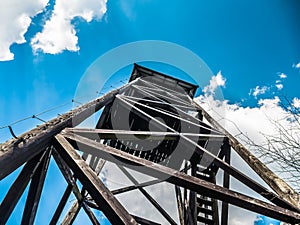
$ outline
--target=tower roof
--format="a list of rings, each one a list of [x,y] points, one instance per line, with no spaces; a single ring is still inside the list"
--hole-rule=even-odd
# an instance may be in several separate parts
[[[162,82],[164,86],[168,86],[170,88],[174,90],[175,89],[179,86],[192,98],[193,98],[198,87],[199,86],[194,84],[175,78],[165,74],[142,66],[135,63],[129,81],[130,82],[140,77],[151,77],[154,79],[151,81],[160,84],[162,84]]]

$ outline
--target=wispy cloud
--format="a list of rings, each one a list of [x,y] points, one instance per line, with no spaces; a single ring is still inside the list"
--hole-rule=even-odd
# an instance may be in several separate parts
[[[300,62],[297,63],[292,65],[293,69],[294,68],[300,69]]]
[[[259,95],[265,94],[267,90],[268,92],[269,88],[270,87],[265,86],[259,87],[261,86],[256,86],[255,88],[250,90],[249,95],[251,95],[255,97],[257,97]]]
[[[279,121],[283,127],[290,127],[292,122],[287,119],[287,111],[281,107],[282,102],[279,97],[275,96],[271,98],[264,99],[260,99],[255,107],[245,107],[238,104],[232,104],[226,100],[222,101],[214,99],[212,96],[206,95],[202,95],[196,99],[208,112],[211,116],[221,124],[233,135],[239,139],[240,135],[244,134],[252,140],[255,140],[257,145],[264,143],[265,139],[263,134],[270,135],[276,135],[276,126],[272,121]],[[235,206],[229,217],[229,224],[249,224],[255,220],[255,215],[248,212],[244,212]],[[247,164],[241,161],[241,160],[238,156],[235,160],[231,160],[235,163],[235,167],[255,180],[260,181],[259,176],[249,169]],[[240,190],[249,196],[258,197],[255,193],[246,191],[244,186],[237,182],[233,182],[231,187],[237,190]],[[267,91],[268,87],[261,87],[257,86],[253,91],[256,96],[260,93]],[[294,97],[293,102],[293,107],[300,107],[300,99]],[[251,149],[251,146],[247,146]],[[249,218],[247,221],[246,217]]]
[[[293,97],[293,102],[292,103],[295,108],[300,108],[300,99],[295,97],[294,99]]]
[[[276,86],[278,90],[284,89],[283,88],[283,84],[279,83],[278,83],[274,86]]]
[[[272,89],[276,88],[278,92],[279,91],[282,90],[284,87],[283,83],[287,76],[285,73],[280,72],[276,74],[278,75],[279,79],[275,80],[275,85],[265,86],[267,85],[261,86],[258,85],[254,88],[250,89],[249,94],[256,98],[260,95],[266,94],[268,92],[275,91]]]
[[[211,78],[210,83],[209,85],[203,88],[203,92],[206,94],[212,94],[212,95],[214,94],[216,89],[219,87],[224,87],[226,82],[226,80],[222,75],[221,71],[219,71],[216,75]]]
[[[285,73],[279,72],[281,73],[277,73],[279,78],[279,79],[275,81],[275,87],[276,87],[278,91],[282,90],[284,86],[283,84],[284,80],[288,77],[287,76]]]
[[[107,10],[107,5],[106,7],[107,0],[88,0],[84,1],[78,0],[71,1],[65,0],[56,0],[54,8],[52,14],[49,20],[45,24],[42,31],[38,33],[32,38],[31,43],[34,52],[41,51],[45,53],[55,54],[60,53],[65,50],[72,51],[79,51],[78,39],[74,25],[72,24],[72,20],[77,17],[81,18],[87,22],[90,22],[94,19],[101,19]]]
[[[45,8],[47,4],[48,0],[25,0],[21,3],[17,0],[10,0],[8,1],[0,1],[0,57],[0,61],[8,61],[14,59],[14,54],[10,51],[10,47],[13,43],[20,44],[25,43],[26,41],[24,36],[28,29],[31,23],[31,19]]]
[[[287,77],[287,75],[283,73],[280,73],[278,76],[282,79],[288,78]]]

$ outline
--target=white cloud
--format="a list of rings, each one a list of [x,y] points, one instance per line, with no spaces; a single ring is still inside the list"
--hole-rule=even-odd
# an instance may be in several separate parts
[[[280,73],[278,76],[282,79],[288,78],[287,77],[287,75],[283,73]]]
[[[56,0],[56,2],[51,16],[49,20],[45,24],[43,28],[42,32],[37,33],[33,39],[32,37],[31,44],[35,53],[39,50],[45,53],[55,54],[60,53],[65,50],[74,51],[79,51],[78,39],[72,20],[77,17],[81,18],[87,22],[90,22],[94,19],[101,19],[106,12],[107,8],[106,7],[107,0],[87,0],[83,1],[79,0],[75,0],[71,1],[67,0]]]
[[[277,89],[280,90],[283,88],[283,84],[277,83],[279,84],[276,84]]]
[[[218,121],[227,129],[235,135],[239,134],[241,131],[246,134],[249,134],[255,140],[262,140],[262,136],[261,133],[271,134],[271,132],[275,130],[274,125],[269,119],[279,120],[285,113],[284,109],[279,106],[280,100],[277,96],[271,99],[263,99],[259,100],[257,107],[249,108],[251,107],[243,107],[236,104],[230,104],[227,100],[223,101],[215,100],[213,98],[205,96],[200,96],[197,101],[201,102],[202,107],[204,107],[211,115],[214,118]]]
[[[293,64],[293,67],[299,69],[300,69],[300,62],[296,64]]]
[[[257,95],[261,95],[265,93],[266,93],[267,89],[268,90],[270,89],[266,86],[260,87],[261,86],[257,86],[253,89],[251,89],[249,94],[251,94],[255,97],[259,96]]]
[[[293,97],[293,102],[292,103],[295,108],[300,108],[300,99],[295,97],[294,99]]]
[[[210,81],[210,84],[207,86],[203,88],[203,92],[206,94],[214,94],[217,87],[224,87],[225,85],[226,80],[222,75],[220,70],[215,77],[214,75]]]
[[[25,0],[21,2],[17,0],[12,0],[6,1],[2,0],[0,3],[0,61],[6,61],[14,59],[14,54],[10,50],[10,46],[14,43],[21,44],[26,42],[24,36],[28,29],[31,23],[31,18],[32,18],[44,9],[47,4],[48,0]]]
[[[259,100],[257,107],[244,107],[237,104],[232,104],[227,100],[219,101],[221,100],[216,100],[210,95],[203,95],[196,99],[207,112],[227,130],[238,139],[242,141],[245,140],[244,135],[255,141],[257,145],[265,143],[265,136],[262,134],[269,135],[277,135],[276,130],[276,125],[273,121],[279,121],[282,126],[287,127],[291,127],[291,122],[287,118],[287,113],[281,106],[280,98],[276,96],[272,98]],[[229,224],[244,225],[252,223],[255,219],[255,213],[243,210],[235,206],[230,212],[229,217]],[[233,152],[232,161],[233,166],[256,181],[263,185],[266,185],[259,176],[239,157],[237,153]],[[247,188],[239,182],[233,179],[231,184],[231,188],[249,196],[264,200],[261,196]],[[258,85],[253,91],[257,91],[256,95],[263,92],[268,91],[267,87],[260,88]],[[256,154],[254,147],[248,146],[249,150]],[[300,101],[298,102],[295,98],[294,102],[300,106]]]

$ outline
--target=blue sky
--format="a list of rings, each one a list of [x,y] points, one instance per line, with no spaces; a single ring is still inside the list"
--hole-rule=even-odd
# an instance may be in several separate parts
[[[280,222],[266,217],[261,215],[259,215],[254,223],[254,225],[265,225],[267,224],[272,225],[270,224],[275,225],[280,225]]]
[[[79,51],[70,51],[64,50],[60,53],[53,54],[45,53],[40,49],[34,54],[30,42],[35,35],[42,30],[46,20],[50,18],[52,6],[48,6],[46,11],[33,18],[32,22],[24,36],[26,42],[21,44],[11,43],[10,50],[14,55],[14,60],[0,62],[1,90],[1,106],[2,110],[0,124],[5,125],[25,116],[30,115],[72,99],[79,81],[90,64],[105,52],[125,43],[143,40],[161,40],[176,43],[191,50],[205,61],[215,75],[219,70],[226,79],[226,87],[223,91],[225,98],[233,102],[243,102],[252,106],[256,103],[249,94],[251,89],[264,86],[273,87],[268,93],[272,95],[276,90],[275,83],[280,73],[287,74],[281,93],[290,97],[299,97],[298,85],[300,77],[298,69],[292,66],[300,62],[300,39],[299,20],[297,13],[300,6],[298,1],[227,1],[188,1],[171,1],[129,0],[127,1],[107,1],[107,12],[101,18],[87,22],[79,17],[72,18],[78,41]],[[51,5],[56,1],[50,1]],[[44,98],[48,100],[38,100]]]
[[[226,83],[222,88],[224,99],[243,107],[256,107],[260,99],[286,96],[295,101],[300,98],[299,86],[300,80],[300,2],[296,0],[247,0],[243,1],[231,0],[214,0],[210,1],[194,0],[185,1],[175,0],[110,0],[106,1],[98,0],[77,1],[68,7],[71,12],[64,11],[63,0],[42,0],[38,1],[26,0],[20,7],[15,0],[8,3],[0,2],[0,128],[0,143],[12,137],[6,125],[64,103],[69,103],[53,112],[41,115],[41,118],[46,120],[72,107],[71,101],[74,97],[78,83],[89,67],[96,59],[108,51],[126,43],[147,40],[159,40],[174,43],[190,50],[203,59],[214,74],[221,74]],[[37,119],[30,119],[12,126],[17,135],[40,123]],[[115,80],[116,86],[121,85],[121,77]],[[157,64],[157,70],[169,71]],[[45,25],[51,21],[47,34]],[[63,31],[69,35],[64,38]],[[84,13],[83,8],[87,9]]]

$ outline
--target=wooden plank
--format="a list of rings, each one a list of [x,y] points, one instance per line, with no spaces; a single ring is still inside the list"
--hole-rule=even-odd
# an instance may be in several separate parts
[[[226,135],[229,139],[230,145],[253,170],[273,189],[279,196],[292,204],[300,210],[300,195],[289,185],[272,171],[256,157],[243,145],[232,135],[215,120],[197,103],[194,101],[195,106],[199,108],[202,112],[204,116],[210,123],[213,127],[219,130]]]
[[[66,224],[67,223],[75,220],[81,208],[83,201],[83,197],[76,183],[76,178],[74,177],[73,176],[71,171],[67,164],[66,164],[62,158],[57,152],[55,149],[53,152],[53,156],[61,172],[69,185],[72,187],[71,191],[72,191],[76,198],[75,202],[72,205],[65,216],[63,222],[64,220]]]
[[[146,190],[141,187],[138,187],[138,188],[141,192],[152,204],[160,213],[169,223],[175,225],[177,224],[172,218],[158,203]],[[123,167],[122,166],[118,166],[120,170],[124,173],[131,182],[133,182],[133,184],[137,185],[139,184],[137,180]]]
[[[34,157],[34,158],[27,162],[14,182],[11,186],[8,192],[2,202],[0,206],[0,225],[4,225],[7,221],[14,209],[19,200],[27,186],[35,169],[39,165],[41,161],[41,157],[43,157],[44,153],[40,153],[40,154]]]
[[[181,192],[180,187],[176,186],[175,185],[175,189],[177,204],[178,213],[180,224],[180,225],[184,225],[184,220],[183,207],[184,209],[183,205]]]
[[[42,161],[35,172],[32,178],[28,194],[26,201],[21,224],[25,224],[32,225],[36,216],[37,211],[43,187],[51,156],[51,149],[46,151],[46,153],[43,158]]]
[[[162,140],[175,140],[178,138],[179,134],[174,132],[164,132],[142,131],[120,130],[97,129],[83,128],[66,128],[65,130],[68,132],[72,132],[77,134],[83,136],[87,137],[91,139],[110,139],[114,140],[120,138],[127,140],[135,139],[132,136],[137,137],[141,139]],[[181,135],[183,135],[187,137],[200,137],[196,140],[207,141],[207,140],[214,141],[218,141],[223,140],[225,136],[224,135],[212,134],[190,133],[181,133]]]
[[[63,134],[70,140],[75,140],[75,145],[76,142],[80,143],[81,149],[88,153],[97,155],[102,158],[119,164],[122,163],[127,167],[160,179],[165,179],[169,182],[182,187],[187,188],[198,193],[200,193],[209,197],[218,199],[248,210],[262,214],[285,222],[295,223],[300,222],[300,214],[282,207],[276,206],[262,201],[219,186],[215,184],[188,175],[175,170],[129,154],[116,149],[74,134],[73,135]]]
[[[67,215],[66,216],[63,220],[61,224],[62,225],[68,225],[73,224],[73,223],[75,220],[79,212],[81,207],[80,206],[79,202],[77,201],[75,202],[74,203],[74,207],[72,207],[72,210],[69,210]]]
[[[226,202],[222,202],[221,217],[221,225],[228,225],[228,203]],[[224,159],[226,163],[230,164],[231,158],[231,148],[228,142],[228,138],[225,142],[224,140],[224,144],[222,147],[224,151]],[[230,183],[230,174],[225,171],[224,170],[223,179],[223,187],[229,189]]]
[[[282,197],[275,194],[257,182],[241,172],[240,171],[211,153],[204,148],[199,145],[196,145],[196,147],[195,152],[200,155],[206,154],[205,156],[209,160],[211,160],[214,165],[222,169],[235,178],[268,200],[276,205],[295,211],[300,212],[300,209]],[[191,142],[191,140],[189,140],[183,136],[182,144],[185,144],[185,140],[187,142]]]
[[[151,221],[147,219],[139,217],[138,216],[132,215],[135,220],[141,225],[160,225],[160,224],[153,221]]]
[[[82,204],[82,202],[80,202],[77,200],[75,200],[72,205],[67,212],[63,220],[62,224],[67,224],[65,225],[73,224],[73,223],[75,220],[81,208]]]
[[[144,218],[139,217],[134,215],[131,216],[135,219],[138,224],[143,225],[160,225],[160,224],[146,219]],[[87,199],[86,204],[92,208],[96,209],[101,210],[101,206],[100,208],[94,201],[88,200]]]
[[[190,191],[189,196],[189,201],[187,205],[189,208],[191,212],[191,219],[193,222],[193,223],[197,224],[197,214],[198,216],[197,208],[197,204],[196,206],[197,200],[197,193],[193,191]],[[197,167],[197,163],[195,162],[191,162],[191,176],[196,176]]]
[[[68,184],[72,186],[72,191],[79,202],[82,202],[83,200],[82,194],[81,193],[76,183],[76,179],[72,174],[71,170],[62,158],[57,152],[56,150],[54,151],[53,152],[53,156],[61,172],[66,180]]]
[[[187,146],[187,150],[190,149],[189,146],[191,144],[195,146],[195,152],[200,155],[205,155],[206,160],[212,162],[217,166],[221,168],[240,181],[273,203],[280,206],[300,212],[300,208],[297,207],[281,197],[276,195],[260,184],[225,162],[224,162],[209,151],[201,146],[191,139],[179,133],[181,140],[180,144],[184,144]],[[116,98],[121,100],[125,105],[129,105],[141,114],[155,121],[159,124],[176,133],[177,131],[158,120],[140,109],[124,100],[120,95],[117,95]],[[203,160],[204,156],[202,159]]]
[[[219,209],[218,200],[216,199],[212,199],[213,201],[213,207],[212,205],[213,215],[214,222],[215,224],[213,225],[218,225],[220,224],[219,215]],[[212,173],[212,177],[213,183],[217,184],[216,183],[216,175],[213,171]],[[221,202],[224,203],[224,201]],[[228,215],[228,212],[227,213]]]
[[[160,183],[163,181],[159,180],[156,179],[156,180],[149,181],[141,183],[134,185],[129,186],[114,190],[110,191],[115,195],[123,193],[130,191],[135,190],[139,188],[145,187]]]
[[[105,105],[109,103],[113,99],[116,94],[124,90],[132,84],[130,83],[120,88],[114,90],[105,95],[83,105],[43,124],[25,133],[18,138],[20,139],[12,139],[3,144],[0,144],[0,180],[5,177],[24,163],[32,158],[44,149],[48,147],[54,135],[58,134],[62,130],[67,127],[71,127],[77,125],[100,109]]]
[[[225,171],[233,176],[237,179],[263,196],[275,204],[283,207],[287,207],[294,210],[298,210],[295,207],[288,202],[284,201],[266,188],[261,185],[255,181],[249,178],[225,162],[221,159],[210,153],[210,157],[214,157],[214,163],[216,164],[217,168],[221,168]],[[113,130],[89,129],[82,129],[74,128],[76,129],[71,128],[73,129],[68,129],[64,130],[67,132],[70,131],[74,131],[75,133],[86,134],[88,133],[92,135],[97,135],[99,133],[113,133]],[[158,135],[162,135],[163,133],[168,134],[166,133],[170,134],[172,132],[145,132],[143,131],[140,133],[145,134],[158,133]],[[199,154],[204,154],[202,153],[206,152],[208,151],[200,146],[195,150],[197,150]],[[128,135],[132,132],[132,134],[136,135],[141,131],[128,131]],[[184,139],[183,141],[185,142],[187,148],[190,143],[188,142]],[[124,131],[117,131],[119,130],[115,131],[119,134],[120,133],[124,133]],[[97,137],[93,136],[92,140],[93,139],[97,139]],[[177,134],[173,133],[175,134],[173,135],[179,135]]]
[[[93,212],[88,205],[84,202],[82,202],[82,206],[84,210],[87,214],[91,221],[93,225],[100,225],[100,224]]]
[[[104,213],[111,223],[116,224],[137,224],[133,218],[105,186],[97,175],[86,163],[74,149],[70,144],[62,135],[59,134],[55,136],[54,145],[58,152],[74,173],[76,177],[77,177],[94,200],[101,208]]]
[[[93,213],[84,202],[85,200],[83,196],[85,191],[84,189],[80,192],[78,187],[76,184],[76,180],[72,175],[72,173],[67,165],[63,160],[59,154],[58,155],[57,151],[53,151],[53,155],[56,162],[62,173],[69,185],[70,186],[72,187],[71,192],[72,190],[77,199],[72,205],[69,210],[65,217],[65,220],[69,221],[73,221],[76,219],[71,217],[74,216],[76,218],[77,214],[71,212],[74,212],[80,210],[81,206],[83,206],[85,211],[88,215],[93,224],[97,224],[98,222],[96,218]],[[101,160],[98,164],[95,173],[98,175],[100,172],[105,163],[105,160],[99,159]],[[83,156],[83,159],[86,160]],[[59,217],[61,213],[62,212],[60,212]],[[87,153],[86,156],[88,155]]]

